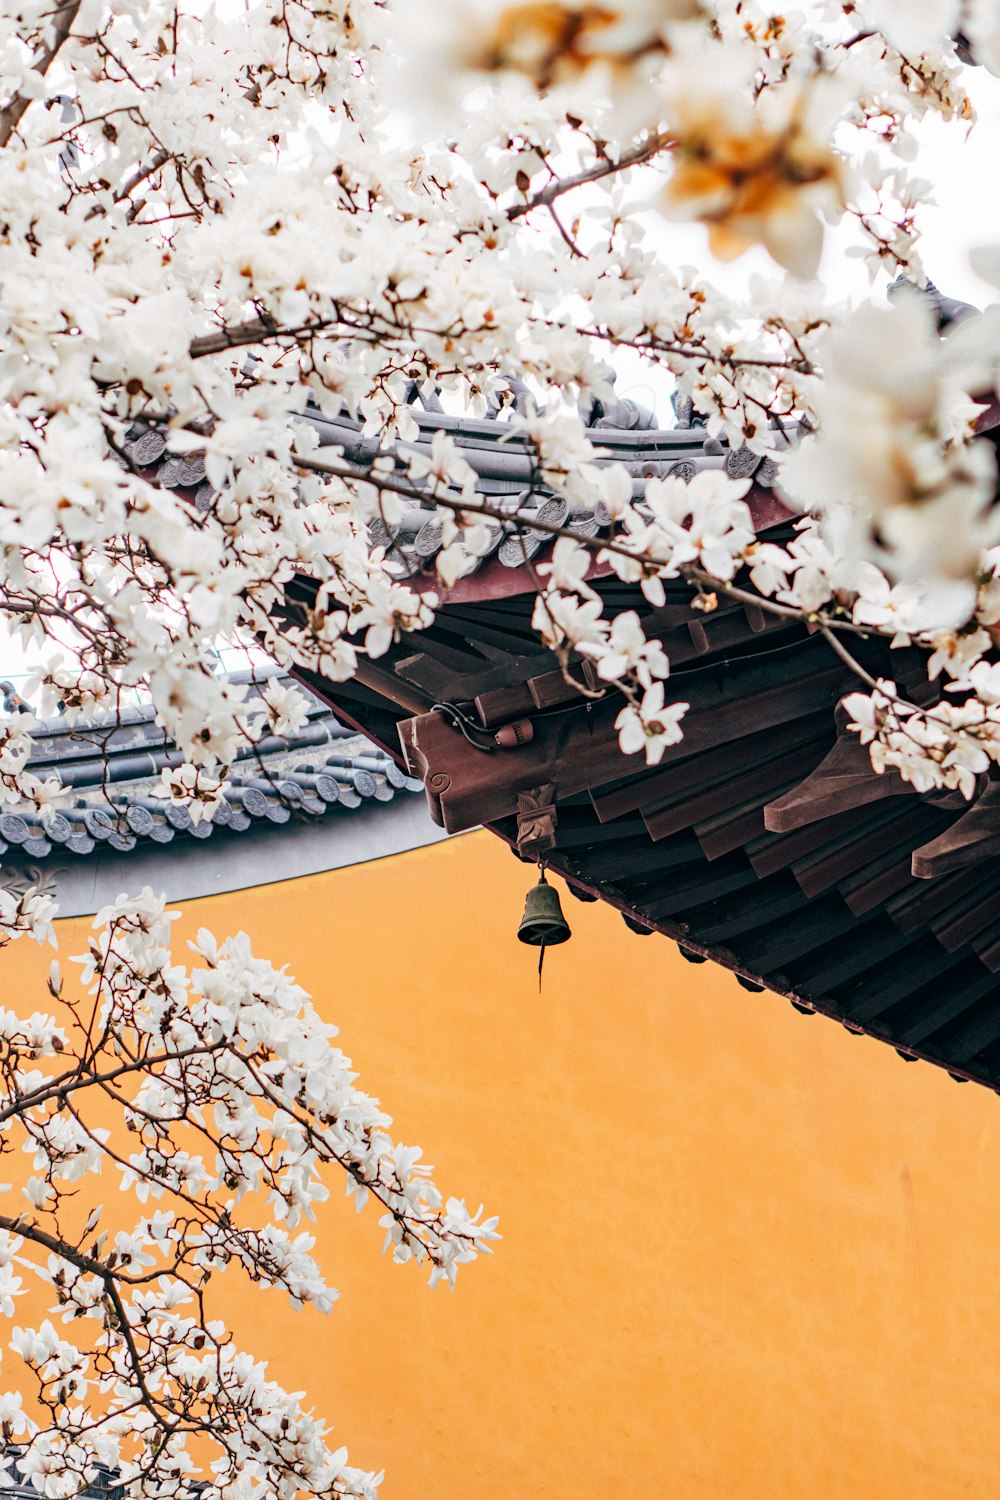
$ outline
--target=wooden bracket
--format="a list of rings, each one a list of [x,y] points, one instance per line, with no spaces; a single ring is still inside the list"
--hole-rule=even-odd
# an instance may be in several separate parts
[[[931,879],[973,866],[995,857],[1000,853],[1000,782],[990,782],[978,799],[948,830],[932,841],[914,850],[912,858],[912,874],[917,879]]]
[[[875,772],[868,748],[847,729],[848,716],[839,703],[835,715],[837,737],[831,750],[813,771],[793,788],[764,807],[764,825],[769,832],[788,833],[828,817],[897,796],[915,795],[913,787],[891,769],[880,775]]]
[[[555,806],[555,788],[552,782],[532,788],[519,791],[517,795],[518,851],[524,857],[535,858],[548,852],[555,847],[555,830],[557,819],[557,810]]]

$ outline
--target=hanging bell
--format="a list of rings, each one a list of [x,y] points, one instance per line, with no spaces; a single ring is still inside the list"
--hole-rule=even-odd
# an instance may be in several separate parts
[[[571,931],[562,912],[558,891],[547,883],[543,869],[538,883],[527,894],[524,912],[517,934],[519,940],[526,944],[543,948],[563,943],[571,937]]]

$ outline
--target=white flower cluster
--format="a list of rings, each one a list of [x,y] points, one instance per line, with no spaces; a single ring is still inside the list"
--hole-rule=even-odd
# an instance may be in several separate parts
[[[210,822],[217,808],[224,800],[229,783],[216,777],[193,764],[183,764],[174,768],[164,768],[161,772],[160,783],[153,789],[153,795],[168,799],[176,805],[183,805],[188,808],[193,823]]]
[[[921,712],[897,695],[895,683],[880,681],[870,694],[853,693],[844,700],[844,707],[851,720],[850,727],[859,734],[861,742],[870,746],[874,769],[881,775],[890,766],[921,793],[953,788],[969,799],[976,789],[977,779],[1000,761],[1000,719],[974,698],[960,705],[944,701],[932,711]]]
[[[165,1495],[195,1471],[188,1440],[201,1433],[212,1446],[211,1495],[373,1495],[375,1478],[346,1466],[346,1453],[330,1451],[324,1428],[251,1357],[236,1349],[227,1328],[209,1316],[212,1278],[229,1266],[239,1266],[257,1283],[328,1312],[336,1296],[313,1258],[314,1238],[299,1227],[329,1194],[326,1168],[340,1166],[359,1209],[369,1195],[378,1202],[394,1259],[427,1262],[433,1281],[454,1282],[457,1268],[491,1248],[497,1223],[440,1194],[418,1150],[392,1141],[387,1115],[355,1083],[356,1075],[304,992],[282,971],[255,957],[245,934],[220,944],[204,930],[192,946],[199,964],[190,972],[174,962],[168,945],[172,915],[147,889],[139,899],[121,899],[98,916],[99,935],[80,959],[82,985],[68,992],[55,972],[52,988],[67,1021],[0,1013],[0,1150],[26,1152],[34,1174],[23,1184],[21,1210],[0,1217],[0,1313],[11,1319],[27,1283],[42,1281],[51,1290],[53,1319],[14,1329],[8,1345],[34,1379],[38,1404],[30,1417],[12,1397],[0,1410],[5,1436],[22,1444],[17,1467],[44,1495],[75,1495],[100,1464],[115,1466],[137,1495]],[[75,1186],[104,1169],[143,1207],[137,1218],[95,1207],[82,1223]],[[267,1222],[247,1205],[254,1198],[266,1207]]]
[[[974,439],[974,421],[980,410],[970,393],[990,390],[999,324],[992,314],[976,318],[939,340],[926,300],[913,293],[886,310],[861,308],[827,336],[821,349],[824,377],[813,400],[820,430],[784,459],[781,474],[782,489],[805,509],[828,515],[842,557],[851,549],[906,584],[954,583],[948,602],[962,620],[972,614],[984,553],[1000,540],[1000,518],[992,507],[998,478],[992,445]],[[940,617],[947,620],[947,607],[942,599]]]

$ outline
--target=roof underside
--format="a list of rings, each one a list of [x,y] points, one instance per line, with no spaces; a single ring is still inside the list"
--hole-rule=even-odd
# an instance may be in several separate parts
[[[994,783],[986,783],[973,807],[954,794],[918,795],[893,773],[877,777],[856,737],[846,734],[837,701],[858,682],[825,641],[800,624],[724,599],[712,614],[692,610],[693,593],[682,583],[669,585],[666,606],[653,611],[637,590],[606,579],[596,584],[612,609],[635,608],[672,660],[671,696],[690,703],[683,740],[654,769],[620,753],[613,724],[621,699],[584,697],[529,628],[533,597],[522,577],[520,593],[449,603],[429,631],[405,638],[346,685],[305,680],[424,781],[433,816],[451,832],[484,823],[527,857],[541,855],[584,900],[598,896],[620,908],[632,928],[668,934],[694,961],[709,957],[736,971],[747,985],[775,989],[809,1012],[820,1011],[952,1072],[1000,1088],[1000,829]],[[851,645],[868,668],[927,694],[926,670],[919,653],[862,641]],[[529,720],[531,741],[505,750],[494,743],[498,727]],[[313,586],[301,579],[288,597],[291,611],[309,602]],[[594,686],[582,662],[569,675]],[[461,706],[466,729],[458,725],[448,704]]]

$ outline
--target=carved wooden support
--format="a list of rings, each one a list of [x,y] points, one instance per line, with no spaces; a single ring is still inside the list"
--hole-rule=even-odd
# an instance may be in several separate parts
[[[839,704],[836,715],[838,733],[834,746],[813,772],[788,792],[767,805],[764,810],[765,829],[775,833],[788,833],[825,818],[892,797],[903,795],[915,795],[913,787],[892,769],[880,775],[873,768],[868,747],[846,728],[847,717]]]
[[[928,879],[951,873],[1000,854],[1000,782],[990,782],[976,803],[946,831],[937,838],[914,851],[912,859],[912,873],[915,878]]]
[[[426,697],[384,667],[366,657],[359,657],[355,677],[359,683],[412,713],[420,713],[426,708]]]
[[[496,660],[497,653],[493,647],[482,644],[482,654],[465,653],[436,641],[426,640],[418,633],[409,638],[415,654],[396,660],[394,667],[395,675],[439,700],[465,701],[474,697],[488,702],[495,700],[504,706],[496,718],[502,719],[514,712],[530,711],[532,700],[525,686],[527,680],[549,665],[550,657],[542,652],[527,656],[510,653],[502,663]],[[490,723],[490,716],[483,715],[483,724]],[[504,700],[512,696],[513,700],[509,707]]]
[[[513,666],[508,665],[506,685],[500,685],[498,672],[480,674],[473,697],[476,711],[484,728],[493,729],[514,718],[570,701],[581,696],[573,681],[568,681],[561,670],[550,668],[551,656],[547,653],[543,656],[512,658]],[[587,676],[588,663],[572,655],[570,659],[570,677],[592,687]],[[459,693],[439,694],[439,697],[466,698],[471,695],[464,689]],[[606,688],[607,684],[598,682],[597,686]]]
[[[557,811],[555,805],[555,787],[551,782],[543,785],[520,791],[517,797],[518,851],[523,857],[536,858],[548,852],[555,847],[555,830],[557,819]]]
[[[440,721],[440,715],[422,715],[417,718],[401,721],[398,731],[406,769],[411,776],[423,781],[429,809],[434,822],[440,826],[446,826],[441,801],[441,794],[449,788],[451,783],[449,774],[434,769],[424,744],[420,743],[416,728],[422,723],[436,719]]]

